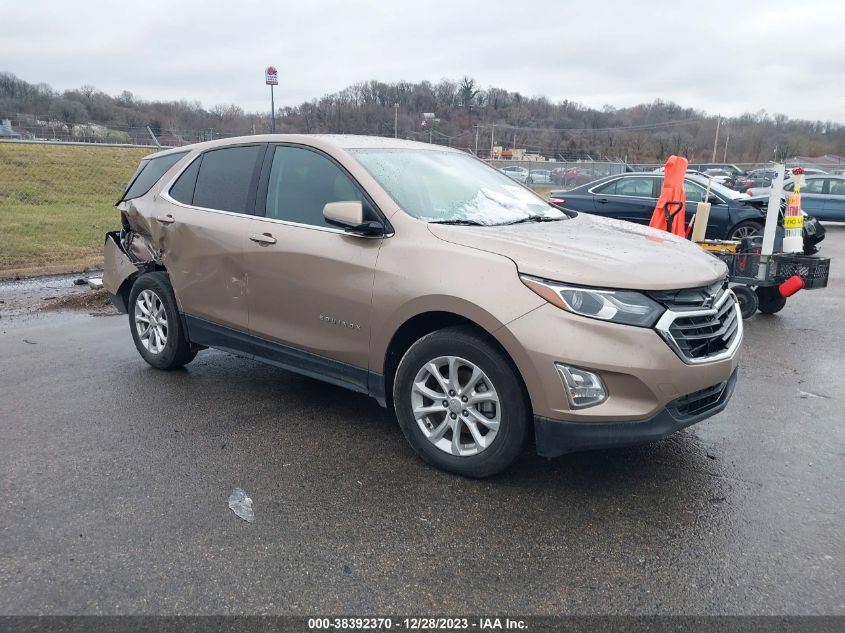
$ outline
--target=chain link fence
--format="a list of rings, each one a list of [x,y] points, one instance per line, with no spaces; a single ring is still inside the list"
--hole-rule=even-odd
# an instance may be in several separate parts
[[[99,264],[104,233],[119,227],[119,215],[114,205],[142,157],[151,153],[150,148],[119,147],[99,145],[11,143],[0,141],[0,276],[78,270]]]
[[[68,127],[67,133],[75,140],[71,142],[0,140],[0,276],[7,276],[11,272],[33,270],[40,272],[51,270],[50,265],[62,262],[71,269],[97,264],[101,256],[103,234],[118,227],[118,215],[114,205],[141,158],[157,150],[148,134],[146,144],[127,143],[85,142]],[[662,168],[662,164],[627,165],[623,162],[582,160],[574,161],[538,161],[490,160],[491,165],[544,195],[555,189],[570,189],[603,177],[633,171],[651,171]],[[766,163],[737,165],[745,170],[772,166]]]
[[[125,145],[159,147],[174,147],[233,136],[233,134],[224,134],[212,128],[197,130],[176,130],[166,129],[156,126],[134,126],[104,125],[60,120],[54,117],[33,115],[11,115],[0,118],[0,140],[8,140],[42,142],[70,142],[111,145]],[[260,133],[265,130],[255,130]]]
[[[518,181],[533,187],[541,191],[550,187],[564,189],[571,188],[606,176],[623,173],[628,169],[625,163],[604,161],[539,161],[495,160],[486,161],[494,167]]]

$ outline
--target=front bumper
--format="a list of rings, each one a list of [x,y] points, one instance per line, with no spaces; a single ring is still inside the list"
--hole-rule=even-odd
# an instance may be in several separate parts
[[[569,422],[535,416],[535,428],[536,450],[539,456],[553,457],[572,452],[587,450],[635,445],[657,441],[677,431],[692,425],[720,412],[725,408],[733,393],[737,378],[737,370],[733,371],[727,381],[674,400],[650,418],[641,421],[604,423],[600,422]]]
[[[497,337],[510,354],[525,382],[535,416],[563,422],[594,424],[639,422],[655,417],[673,401],[727,381],[738,366],[739,350],[735,348],[729,356],[711,362],[688,364],[679,357],[656,330],[616,324],[577,316],[547,303],[497,331]],[[602,404],[576,409],[569,404],[556,362],[598,373],[606,386],[608,397]]]

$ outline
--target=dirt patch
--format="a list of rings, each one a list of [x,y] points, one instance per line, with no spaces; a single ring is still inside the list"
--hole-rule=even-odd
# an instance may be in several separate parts
[[[35,261],[26,265],[22,265],[9,259],[8,261],[0,255],[0,280],[17,280],[50,275],[59,275],[69,273],[87,273],[102,270],[103,260],[102,254],[93,256],[56,262],[40,261]]]
[[[119,313],[110,302],[107,293],[103,288],[96,290],[89,290],[78,293],[71,294],[51,301],[44,306],[42,310],[80,310],[87,311],[93,315],[115,315]]]

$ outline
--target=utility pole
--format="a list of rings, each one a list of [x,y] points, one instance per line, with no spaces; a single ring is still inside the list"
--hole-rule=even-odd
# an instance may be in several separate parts
[[[475,135],[475,153],[474,151],[476,158],[478,155],[479,133],[479,130],[480,126],[477,125],[472,127],[476,128],[475,129],[476,134]]]
[[[398,138],[398,117],[399,103],[394,103],[395,114],[394,125],[394,138]]]
[[[717,146],[718,142],[719,132],[721,117],[717,118],[716,134],[715,135],[714,144],[711,162],[715,163],[716,159]]]
[[[495,127],[495,123],[494,123],[492,124],[491,125],[491,140],[490,153],[490,157],[491,161],[493,159],[494,151],[494,139]]]
[[[723,162],[727,163],[727,155],[728,145],[730,138],[730,128],[728,128],[727,131],[725,145],[724,149]]]

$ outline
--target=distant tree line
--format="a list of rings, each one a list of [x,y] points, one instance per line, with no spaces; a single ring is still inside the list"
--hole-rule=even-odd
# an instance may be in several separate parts
[[[678,153],[694,161],[711,160],[718,117],[662,100],[625,108],[607,105],[597,110],[569,100],[554,103],[543,97],[532,97],[494,87],[483,89],[470,76],[457,81],[446,79],[437,82],[359,82],[340,91],[277,111],[277,132],[371,134],[407,138],[464,148],[489,157],[491,145],[525,149],[553,158],[591,157],[638,162],[656,162]],[[224,136],[269,132],[269,114],[248,113],[236,105],[218,105],[206,110],[199,101],[146,101],[126,91],[112,97],[87,85],[74,90],[58,91],[43,83],[31,84],[10,73],[0,73],[0,118],[28,116],[49,117],[66,125],[95,124],[143,135],[148,125],[155,134],[176,142],[191,142]],[[799,155],[845,154],[845,126],[835,122],[791,119],[782,114],[771,115],[764,110],[721,120],[716,158],[722,161],[726,140],[728,162],[762,162]],[[423,113],[433,113],[437,119],[424,122]]]

